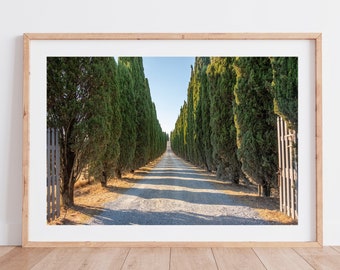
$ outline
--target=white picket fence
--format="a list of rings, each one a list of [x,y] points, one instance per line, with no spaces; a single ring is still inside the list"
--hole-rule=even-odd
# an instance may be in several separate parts
[[[297,168],[298,170],[297,157],[297,136],[295,131],[288,128],[287,123],[280,117],[277,118],[278,143],[279,181],[280,207],[280,211],[286,214],[294,219],[298,219],[298,175]]]
[[[55,219],[60,216],[60,150],[58,140],[58,132],[56,129],[52,129],[48,128],[47,131],[47,220],[50,221]]]

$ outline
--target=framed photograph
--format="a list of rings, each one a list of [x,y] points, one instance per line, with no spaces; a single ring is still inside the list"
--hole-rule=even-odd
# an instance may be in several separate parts
[[[57,34],[27,33],[23,36],[24,44],[23,135],[23,217],[22,246],[193,246],[322,246],[322,128],[321,33],[175,33]]]

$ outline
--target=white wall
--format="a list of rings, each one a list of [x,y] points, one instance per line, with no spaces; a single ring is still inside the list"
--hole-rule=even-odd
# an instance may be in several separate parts
[[[337,173],[340,145],[337,139],[340,129],[340,107],[337,103],[340,98],[340,90],[337,83],[340,59],[339,12],[337,1],[325,0],[288,0],[284,1],[262,0],[212,0],[208,1],[194,0],[174,0],[170,1],[154,0],[126,0],[122,1],[112,0],[75,0],[71,1],[61,0],[57,1],[35,0],[0,1],[0,128],[0,245],[21,245],[21,219],[22,175],[21,171],[22,125],[22,34],[26,32],[323,32],[323,92],[324,162],[324,245],[340,245],[340,197],[337,193],[340,188],[340,180]]]

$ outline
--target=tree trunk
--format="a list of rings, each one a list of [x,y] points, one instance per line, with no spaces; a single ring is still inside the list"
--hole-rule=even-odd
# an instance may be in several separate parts
[[[271,186],[269,181],[265,181],[265,182],[262,186],[263,193],[262,196],[265,197],[270,197],[271,193]]]
[[[61,192],[62,200],[64,208],[69,208],[67,207],[73,206],[74,202],[73,198],[74,182],[66,170],[64,170],[63,173],[62,185]]]
[[[259,197],[263,196],[263,186],[262,185],[258,185],[258,196],[261,196]]]
[[[65,209],[74,205],[74,189],[75,179],[71,178],[70,180],[66,182],[65,180],[63,183],[63,187],[61,191],[63,205]]]
[[[105,171],[102,172],[101,185],[103,187],[107,187],[107,175]]]
[[[62,140],[62,145],[63,147],[61,148],[62,154],[63,159],[62,157],[61,163],[63,179],[62,180],[62,185],[61,192],[63,205],[66,209],[67,208],[74,205],[74,186],[76,178],[75,177],[73,173],[73,166],[75,162],[76,157],[75,153],[71,150],[71,144],[66,142],[69,142],[68,137],[66,140]]]
[[[269,184],[266,184],[266,186],[265,184],[263,188],[264,192],[264,196],[266,197],[270,197],[271,193],[271,188]]]
[[[121,169],[117,168],[115,172],[115,176],[120,179],[122,178],[122,173]]]
[[[270,197],[271,193],[271,187],[269,183],[267,182],[263,183],[262,185],[258,185],[258,196],[266,197]]]

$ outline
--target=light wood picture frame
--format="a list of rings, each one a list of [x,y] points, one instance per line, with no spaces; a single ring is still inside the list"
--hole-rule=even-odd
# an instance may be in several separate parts
[[[52,247],[56,246],[81,247],[85,246],[118,247],[166,247],[226,247],[231,246],[244,247],[267,246],[318,246],[323,245],[322,162],[322,33],[26,33],[23,35],[24,49],[23,84],[23,196],[22,219],[22,247]],[[108,47],[106,43],[114,44],[125,41],[125,44],[140,42],[150,42],[154,48],[161,44],[179,43],[175,46],[180,52],[181,42],[191,42],[198,47],[204,47],[206,42],[240,42],[241,48],[247,47],[249,44],[260,47],[263,43],[265,48],[275,47],[276,52],[292,43],[304,43],[303,48],[308,48],[307,58],[310,58],[309,73],[313,74],[310,79],[313,90],[308,94],[312,96],[308,104],[314,111],[312,116],[306,116],[312,133],[308,135],[312,141],[314,157],[306,157],[308,165],[316,167],[309,168],[312,178],[306,181],[307,198],[311,198],[311,209],[312,215],[307,217],[306,220],[312,218],[314,223],[309,226],[308,222],[304,224],[311,232],[311,239],[299,240],[290,239],[286,240],[273,240],[260,236],[251,239],[231,240],[222,237],[221,241],[209,236],[195,239],[195,232],[193,237],[180,237],[174,240],[168,237],[145,237],[134,241],[130,238],[106,241],[95,235],[86,238],[76,237],[68,237],[60,240],[49,236],[62,234],[66,226],[50,226],[46,231],[40,229],[47,225],[45,221],[36,221],[35,217],[39,217],[39,213],[35,214],[34,207],[42,197],[36,190],[37,181],[43,183],[45,178],[39,180],[35,173],[39,168],[33,160],[37,159],[44,160],[35,147],[39,141],[45,142],[46,133],[41,134],[38,122],[46,121],[46,116],[41,116],[34,108],[46,109],[46,100],[41,92],[44,87],[46,93],[46,74],[40,74],[39,70],[46,69],[46,58],[52,54],[63,56],[73,56],[75,49],[79,50],[79,55],[86,54],[89,46],[91,51],[99,44],[98,50]],[[113,230],[114,233],[129,234],[131,227],[123,227],[117,231]],[[81,234],[88,234],[88,227],[78,226],[77,231]],[[170,232],[170,236],[176,234],[182,227]],[[104,49],[99,55],[106,55],[108,50]],[[184,234],[190,232],[190,226],[185,229]],[[196,233],[204,234],[206,227]],[[110,228],[106,227],[105,232],[110,234]],[[67,235],[74,233],[72,229],[65,234]],[[144,51],[139,51],[134,53],[141,55]],[[146,230],[146,235],[151,233],[150,229]],[[160,235],[164,234],[164,230],[160,229]],[[40,203],[46,205],[45,200]],[[184,50],[183,55],[189,52]],[[132,234],[139,233],[134,230]],[[204,54],[207,50],[202,49]],[[68,51],[68,47],[73,48]]]

